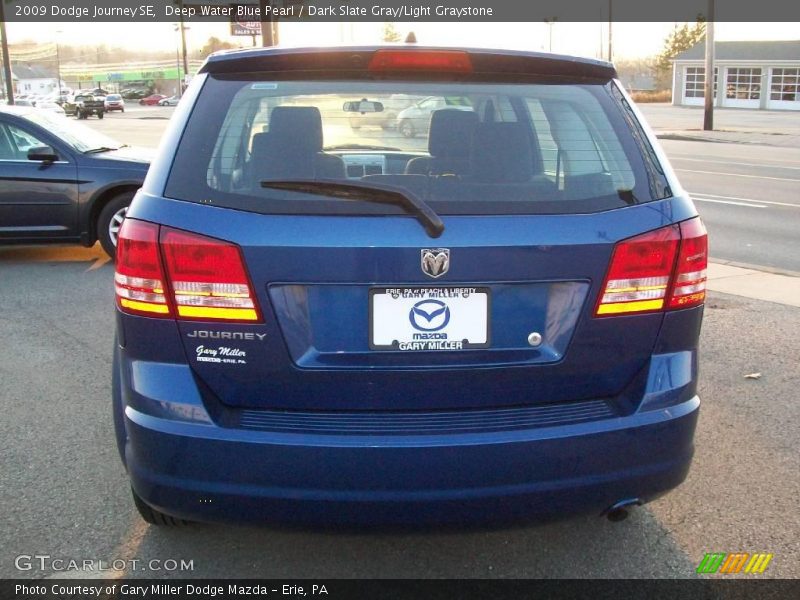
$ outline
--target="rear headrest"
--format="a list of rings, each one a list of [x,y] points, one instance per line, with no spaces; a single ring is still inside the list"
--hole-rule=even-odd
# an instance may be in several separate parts
[[[277,146],[289,146],[295,150],[302,149],[308,152],[318,152],[322,150],[323,146],[322,123],[320,111],[317,107],[290,107],[280,106],[272,109],[270,117],[269,128],[270,137]]]
[[[439,158],[468,158],[473,133],[478,123],[478,116],[475,112],[455,109],[442,109],[433,112],[431,116],[428,145],[429,153],[433,156]]]
[[[528,133],[516,122],[504,123],[481,123],[477,125],[472,140],[470,158],[471,177],[479,181],[501,183],[517,183],[530,181],[533,175],[533,154],[531,141]]]

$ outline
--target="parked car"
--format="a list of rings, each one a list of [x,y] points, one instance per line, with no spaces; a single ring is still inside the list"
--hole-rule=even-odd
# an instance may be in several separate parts
[[[96,115],[100,119],[104,119],[105,107],[105,98],[97,97],[91,94],[82,93],[74,96],[71,100],[65,101],[62,106],[66,115],[75,116],[79,119],[85,119],[92,115]]]
[[[110,94],[105,97],[104,105],[106,112],[118,111],[125,112],[125,104],[124,100],[121,95],[117,94]]]
[[[120,93],[124,99],[136,99],[136,100],[144,98],[150,95],[152,91],[145,89],[123,89]]]
[[[149,165],[150,151],[127,147],[83,125],[39,109],[7,106],[0,108],[0,236],[0,244],[48,242],[75,242],[89,247],[99,240],[107,253],[114,255],[119,227],[135,190],[140,187]]]
[[[158,105],[160,101],[166,98],[166,96],[161,94],[153,94],[139,100],[139,105]]]
[[[428,129],[431,119],[432,113],[437,110],[441,110],[446,108],[459,110],[472,111],[472,107],[464,102],[462,98],[454,99],[432,96],[423,99],[399,112],[396,118],[398,131],[405,137],[412,138],[418,135],[424,135],[428,133]]]
[[[150,524],[175,525],[190,521],[299,521],[305,523],[471,524],[591,513],[621,519],[629,508],[656,498],[683,482],[690,465],[699,406],[697,387],[698,340],[705,296],[707,237],[695,208],[609,62],[493,49],[372,48],[256,49],[210,55],[182,99],[188,106],[170,119],[157,160],[120,230],[115,279],[117,340],[113,355],[112,400],[117,439],[139,512]],[[368,146],[341,125],[343,103],[409,91],[445,101],[430,109],[425,146],[389,131],[372,131]],[[325,64],[325,73],[307,69],[308,64]]]
[[[41,101],[36,104],[36,108],[39,110],[43,110],[62,117],[66,114],[63,108],[58,104],[54,102],[50,101]]]
[[[176,106],[180,100],[179,96],[174,95],[170,97],[164,98],[158,102],[158,106]]]

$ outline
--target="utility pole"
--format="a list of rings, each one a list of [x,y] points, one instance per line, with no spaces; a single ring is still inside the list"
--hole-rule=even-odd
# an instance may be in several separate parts
[[[58,36],[61,32],[56,30],[56,50],[57,74],[58,90],[58,94],[59,102],[62,98],[61,74],[60,67],[60,52],[59,47]]]
[[[7,36],[5,23],[4,4],[3,0],[0,0],[0,36],[2,36],[1,47],[2,45],[2,56],[4,68],[5,81],[7,101],[8,104],[14,104],[14,98],[12,74],[11,68],[9,51],[7,41]]]
[[[183,62],[184,76],[188,74],[187,44],[186,43],[185,27],[183,15],[183,0],[180,0],[179,4],[181,9],[180,14],[180,27],[181,43]],[[183,87],[182,84],[179,88],[178,93],[179,97],[182,96]]]
[[[608,0],[608,62],[612,62],[613,58],[612,31],[612,8],[613,0]]]
[[[552,53],[552,47],[553,27],[556,21],[557,21],[557,17],[545,18],[544,21],[549,27],[549,52]]]
[[[271,5],[271,0],[259,0],[260,15],[262,35],[262,47],[270,47],[276,45],[275,33],[273,29],[273,24],[272,17],[267,15],[267,7]]]
[[[713,131],[714,84],[714,30],[715,8],[715,0],[708,0],[708,4],[706,24],[705,69],[704,102],[704,130],[709,131]]]
[[[180,45],[176,43],[176,68],[177,72],[176,77],[176,94],[179,98],[182,97],[182,83],[181,72],[180,49]],[[175,24],[173,28],[175,32],[179,32],[179,25]]]

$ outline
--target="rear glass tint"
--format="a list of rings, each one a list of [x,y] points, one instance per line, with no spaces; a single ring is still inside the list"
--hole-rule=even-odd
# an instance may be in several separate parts
[[[439,214],[541,214],[594,212],[654,200],[669,192],[653,180],[662,177],[648,152],[634,119],[612,89],[612,84],[523,83],[363,81],[270,81],[264,74],[208,76],[186,127],[167,184],[167,197],[265,213],[288,214],[363,214],[399,212],[400,208],[263,187],[265,181],[327,180],[395,185],[421,195]]]

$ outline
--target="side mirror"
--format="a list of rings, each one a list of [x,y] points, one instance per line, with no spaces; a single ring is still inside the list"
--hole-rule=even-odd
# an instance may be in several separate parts
[[[46,163],[50,163],[55,162],[60,158],[52,147],[48,146],[37,146],[29,149],[27,155],[28,160],[35,161],[40,161]]]

